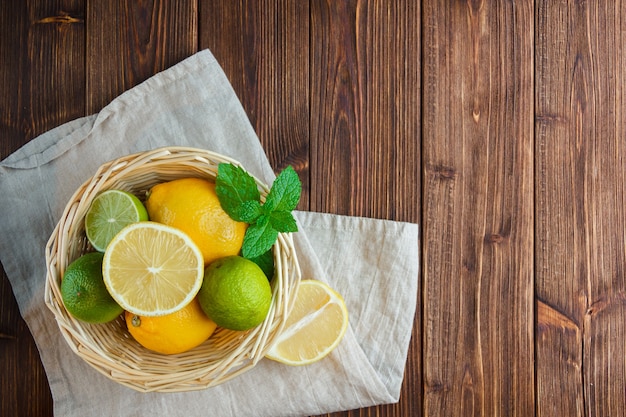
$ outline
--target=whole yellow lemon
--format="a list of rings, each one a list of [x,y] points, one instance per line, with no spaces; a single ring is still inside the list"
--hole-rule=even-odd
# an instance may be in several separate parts
[[[135,340],[145,347],[158,353],[169,354],[181,353],[191,349],[201,344],[210,337],[216,328],[216,324],[205,315],[200,306],[198,301],[195,297],[191,303],[176,312],[162,316],[152,317],[139,316],[125,311],[125,319],[129,332]]]
[[[201,251],[203,255],[205,266],[213,261],[223,257],[239,254],[247,227],[246,223],[234,221],[222,208],[215,190],[215,184],[205,179],[197,178],[183,178],[155,185],[149,192],[145,204],[150,220],[172,226],[184,232],[191,238]]]

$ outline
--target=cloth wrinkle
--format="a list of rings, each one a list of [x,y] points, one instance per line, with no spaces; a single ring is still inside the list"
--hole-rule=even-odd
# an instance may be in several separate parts
[[[240,102],[219,65],[209,50],[204,50],[157,74],[119,96],[97,113],[68,122],[37,137],[0,162],[0,253],[0,259],[17,299],[20,310],[34,337],[51,388],[55,415],[74,417],[133,416],[166,413],[173,417],[212,413],[219,416],[266,417],[313,415],[396,402],[399,398],[417,301],[419,262],[419,227],[414,223],[303,211],[295,211],[299,231],[293,235],[303,278],[324,280],[342,295],[358,322],[350,323],[344,338],[335,350],[320,362],[304,367],[290,367],[264,358],[250,371],[209,389],[177,393],[140,393],[105,377],[76,355],[64,340],[52,313],[46,308],[43,297],[46,274],[44,248],[70,197],[104,163],[128,154],[159,147],[180,146],[208,149],[232,157],[262,181],[272,183],[275,174]]]

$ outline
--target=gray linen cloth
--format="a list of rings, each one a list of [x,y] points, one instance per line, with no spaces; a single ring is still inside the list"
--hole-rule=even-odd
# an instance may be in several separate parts
[[[39,349],[53,395],[55,414],[61,416],[128,416],[151,415],[185,416],[207,414],[218,416],[290,416],[325,413],[398,401],[416,306],[418,271],[418,228],[416,224],[299,211],[297,215],[301,229],[296,235],[296,245],[304,279],[313,278],[327,282],[344,296],[350,315],[350,327],[338,348],[320,362],[304,367],[291,367],[264,359],[252,370],[214,388],[184,393],[140,393],[116,383],[97,372],[71,351],[62,337],[51,312],[45,307],[43,294],[46,274],[44,247],[70,196],[103,163],[124,155],[165,146],[185,146],[209,149],[237,159],[253,174],[269,184],[275,177],[259,141],[226,77],[210,52],[205,49],[121,95],[99,113],[64,124],[34,139],[0,163],[0,259],[9,278],[22,315],[28,324]]]

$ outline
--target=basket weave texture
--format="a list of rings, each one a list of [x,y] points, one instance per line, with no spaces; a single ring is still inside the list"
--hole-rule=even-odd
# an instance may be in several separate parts
[[[138,344],[129,334],[122,316],[107,324],[89,324],[73,318],[64,307],[60,291],[61,278],[67,266],[81,255],[92,250],[85,236],[84,219],[92,200],[100,193],[108,189],[118,189],[131,192],[141,198],[155,184],[185,177],[198,177],[215,180],[218,164],[224,162],[240,165],[237,161],[210,151],[193,148],[168,147],[126,156],[102,165],[91,179],[85,182],[72,196],[46,246],[47,275],[45,289],[45,303],[54,315],[63,336],[72,350],[100,373],[117,382],[141,392],[174,392],[198,390],[217,385],[249,370],[264,356],[283,327],[292,304],[300,277],[300,270],[291,234],[280,234],[274,247],[275,275],[271,283],[273,298],[268,316],[262,324],[246,332],[234,331],[218,328],[208,341],[189,351],[174,355],[164,355],[152,352]],[[268,186],[255,178],[263,199],[269,191]]]

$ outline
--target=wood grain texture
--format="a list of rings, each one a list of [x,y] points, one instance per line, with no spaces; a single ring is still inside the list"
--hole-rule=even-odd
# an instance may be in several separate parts
[[[243,106],[249,119],[263,146],[273,169],[277,173],[289,165],[295,168],[302,182],[303,192],[299,208],[308,210],[309,190],[309,7],[308,2],[280,1],[233,1],[200,2],[200,49],[209,48],[224,70]]]
[[[310,117],[311,153],[311,210],[371,217],[420,222],[420,34],[420,4],[409,1],[391,3],[368,1],[349,1],[343,2],[311,1],[311,80],[311,113]],[[418,336],[411,339],[409,358],[400,400],[397,404],[382,406],[341,414],[349,416],[420,416],[422,411],[421,340]],[[421,316],[418,305],[414,336],[420,334]]]
[[[87,63],[86,97],[88,114],[95,113],[123,92],[145,80],[156,73],[168,68],[197,51],[197,2],[182,0],[167,1],[159,0],[125,1],[121,0],[99,1],[87,1],[87,17],[88,21],[86,49]]]
[[[290,164],[296,168],[305,186],[300,209],[416,222],[422,224],[421,290],[400,400],[397,404],[336,413],[326,416],[616,416],[626,410],[626,280],[624,276],[626,236],[625,112],[626,52],[626,8],[623,1],[473,0],[442,1],[314,0],[246,0],[184,1],[8,0],[0,2],[0,159],[5,157],[39,134],[74,118],[97,112],[119,94],[203,48],[210,48],[231,82],[276,172]],[[34,342],[20,314],[4,270],[0,275],[0,415],[52,416],[52,400]]]
[[[534,410],[533,372],[533,158],[533,2],[470,1],[466,2],[425,2],[423,14],[424,73],[423,82],[423,184],[424,376],[424,416],[488,416],[496,415],[527,416]]]
[[[4,158],[34,137],[64,122],[82,115],[84,111],[83,88],[85,76],[84,69],[84,6],[81,1],[59,0],[47,2],[27,1],[0,2],[0,90],[2,97],[0,108],[0,159]],[[0,416],[46,416],[52,414],[52,398],[37,348],[25,322],[21,317],[6,274],[3,268],[0,272],[0,360]]]
[[[538,309],[549,313],[538,315],[537,370],[538,416],[602,416],[622,414],[626,407],[625,348],[626,324],[623,319],[626,309],[624,266],[626,262],[624,250],[625,210],[626,193],[624,172],[626,152],[624,144],[624,82],[626,77],[624,48],[626,37],[622,30],[626,16],[623,2],[580,2],[568,3],[541,1],[537,3],[536,70],[537,93],[536,124],[536,216],[537,220],[536,285]]]
[[[38,350],[31,334],[25,322],[21,316],[7,277],[4,270],[0,268],[0,326],[0,416],[52,416],[53,403],[46,375],[40,359]]]
[[[420,203],[420,43],[420,13],[419,4],[407,1],[390,5],[385,3],[364,1],[336,2],[312,1],[311,7],[311,148],[316,150],[310,157],[316,172],[312,173],[311,196],[311,209],[330,212],[418,222]]]
[[[59,0],[47,2],[28,1],[22,2],[11,1],[0,4],[0,88],[4,97],[0,112],[0,132],[2,139],[2,158],[22,144],[49,129],[83,114],[84,110],[83,88],[85,78],[84,69],[84,7],[81,1],[71,0]]]
[[[28,76],[23,76],[16,84],[15,69],[21,74],[27,75],[30,66],[27,48],[14,48],[13,41],[22,45],[27,45],[28,39],[28,29],[30,25],[27,6],[27,2],[1,2],[0,7],[0,68],[1,72],[0,83],[3,99],[0,109],[0,134],[3,139],[0,143],[0,157],[4,158],[23,144],[33,135],[28,113],[29,106],[25,103],[29,100],[28,89]]]

